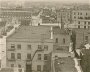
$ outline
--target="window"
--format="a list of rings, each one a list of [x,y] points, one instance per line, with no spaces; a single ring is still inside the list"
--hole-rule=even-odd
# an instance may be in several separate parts
[[[30,49],[31,49],[31,45],[27,45],[27,48]]]
[[[44,49],[47,50],[48,50],[48,45],[44,45]]]
[[[38,49],[40,49],[41,51],[42,47],[41,45],[40,45],[38,45]]]
[[[37,71],[41,71],[41,65],[37,65]]]
[[[22,65],[18,64],[18,68],[21,68],[21,66]]]
[[[75,19],[76,19],[75,15],[74,18]]]
[[[77,27],[80,29],[80,26]]]
[[[82,13],[79,14],[82,15]]]
[[[11,64],[11,67],[14,67],[14,64]]]
[[[65,44],[65,38],[63,38],[63,44]]]
[[[19,43],[17,46],[18,49],[21,49],[21,45]]]
[[[47,66],[45,65],[43,65],[43,71],[47,71]]]
[[[78,24],[80,24],[80,21],[78,21]]]
[[[86,26],[84,26],[84,29],[86,29]]]
[[[86,24],[86,22],[83,23]]]
[[[15,49],[13,48],[15,48],[15,44],[11,44],[11,48]]]
[[[56,38],[56,43],[58,43],[58,38]]]
[[[79,16],[79,11],[78,14]]]
[[[18,72],[22,72],[22,69],[18,69]]]
[[[88,25],[90,25],[90,22],[88,22]]]
[[[38,54],[38,60],[41,60],[41,54]]]
[[[15,53],[11,53],[11,59],[15,59]]]
[[[44,60],[48,60],[48,54],[44,54]]]
[[[17,53],[17,59],[21,59],[21,53]]]
[[[27,59],[31,60],[29,59],[31,59],[31,54],[27,54]]]
[[[86,14],[87,16],[87,13]]]
[[[88,36],[85,36],[85,40],[88,41]]]

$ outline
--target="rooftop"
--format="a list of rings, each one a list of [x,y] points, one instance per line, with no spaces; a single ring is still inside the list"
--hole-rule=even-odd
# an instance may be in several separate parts
[[[59,72],[77,72],[77,71],[75,67],[75,63],[73,59],[74,58],[68,57],[63,57],[61,58],[57,59],[59,60],[55,60],[55,65],[54,63],[55,67],[55,71],[57,72],[61,71]]]
[[[0,71],[1,72],[14,72],[14,70],[10,68],[2,68]]]
[[[50,35],[51,37],[50,32],[50,27],[46,26],[21,26],[17,29],[16,30],[13,34],[8,37],[8,39],[41,39],[42,37],[46,39],[50,39]]]
[[[75,29],[71,29],[73,30],[77,33],[81,33],[79,34],[84,33],[89,33],[90,31],[90,29],[86,29],[80,28],[82,29],[73,28]]]
[[[59,29],[61,28],[57,26],[52,28],[54,29],[53,30],[54,34],[68,34],[67,30],[68,32],[68,30],[63,29]]]

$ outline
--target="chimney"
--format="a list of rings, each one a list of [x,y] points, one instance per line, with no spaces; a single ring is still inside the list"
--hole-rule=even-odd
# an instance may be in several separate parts
[[[49,39],[53,39],[53,27],[51,25],[51,38]]]

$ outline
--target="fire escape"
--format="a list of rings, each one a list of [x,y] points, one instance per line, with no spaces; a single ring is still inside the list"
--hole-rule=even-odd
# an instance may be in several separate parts
[[[44,35],[46,34],[41,34],[41,49],[39,48],[35,51],[31,59],[32,60],[27,60],[26,63],[26,72],[32,72],[33,71],[32,68],[32,62],[37,52],[43,52],[44,50],[43,51],[44,47]]]

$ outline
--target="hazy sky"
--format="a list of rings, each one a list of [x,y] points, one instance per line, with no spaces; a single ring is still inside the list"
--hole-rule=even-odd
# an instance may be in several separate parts
[[[81,3],[79,2],[84,3],[90,3],[90,0],[8,0],[11,1],[54,1],[67,2],[78,2]],[[9,1],[7,0],[0,0],[1,1]]]

